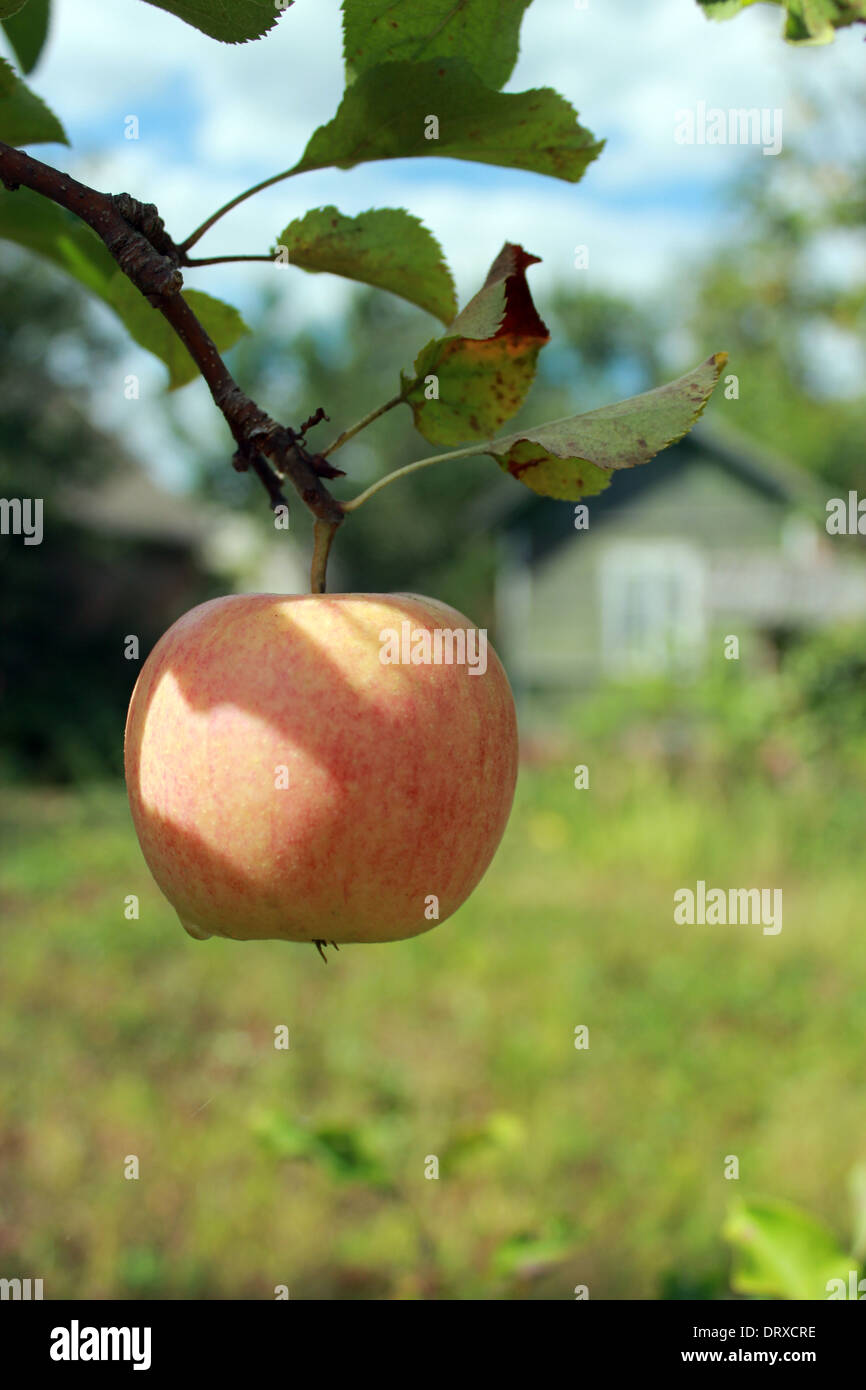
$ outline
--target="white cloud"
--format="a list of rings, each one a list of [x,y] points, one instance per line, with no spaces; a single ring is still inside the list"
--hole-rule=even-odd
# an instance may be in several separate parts
[[[801,83],[832,93],[859,58],[844,32],[829,48],[801,50],[780,41],[778,12],[759,6],[727,24],[707,22],[692,0],[594,1],[586,11],[563,0],[535,0],[524,19],[521,54],[510,88],[551,85],[573,100],[586,124],[609,141],[602,156],[576,187],[516,172],[483,170],[476,182],[454,161],[430,161],[424,180],[406,165],[381,163],[346,172],[324,171],[276,187],[235,211],[207,237],[208,254],[266,248],[289,218],[308,206],[333,201],[350,211],[388,200],[424,212],[463,280],[474,285],[491,251],[507,236],[539,246],[562,267],[570,245],[596,236],[596,270],[631,290],[657,280],[660,218],[668,228],[669,262],[675,265],[689,232],[712,226],[712,209],[695,207],[694,186],[715,183],[762,155],[755,147],[678,146],[673,139],[675,112],[696,105],[782,107],[791,135],[807,119],[796,96]],[[333,114],[342,88],[338,0],[298,0],[267,40],[242,46],[221,46],[164,12],[134,0],[55,0],[55,24],[46,64],[39,70],[37,88],[99,154],[71,157],[72,171],[157,201],[169,227],[186,229],[247,185],[294,163],[313,127]],[[142,140],[123,140],[122,116],[142,111]],[[462,234],[468,214],[473,236]]]

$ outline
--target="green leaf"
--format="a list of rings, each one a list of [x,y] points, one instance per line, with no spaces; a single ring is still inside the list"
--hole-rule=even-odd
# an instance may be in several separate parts
[[[275,26],[281,9],[276,0],[146,0],[146,2],[173,14],[211,37],[227,43],[241,43],[259,38]]]
[[[833,41],[836,30],[857,23],[866,23],[866,0],[787,0],[787,18],[784,34],[785,38],[794,43],[824,44]]]
[[[730,18],[755,3],[781,3],[781,0],[697,0],[698,5],[703,9],[708,18],[718,20]]]
[[[63,127],[46,105],[20,79],[6,60],[0,58],[0,139],[11,146],[23,146],[38,143],[68,143]]]
[[[327,272],[387,290],[424,309],[447,323],[454,314],[456,303],[453,280],[437,241],[418,219],[404,210],[394,209],[369,210],[354,217],[344,216],[334,205],[313,210],[289,224],[279,238],[279,244],[288,250],[290,263],[312,272]]]
[[[104,296],[108,282],[118,267],[102,242],[87,225],[46,198],[27,189],[21,188],[13,193],[0,189],[0,237],[18,244],[52,261],[87,286],[92,292]]]
[[[506,243],[490,270],[484,285],[451,324],[448,334],[425,345],[414,364],[414,378],[401,374],[401,394],[412,409],[416,428],[429,442],[451,446],[472,439],[488,439],[519,410],[534,380],[538,355],[550,334],[536,312],[525,276],[526,268],[539,260],[519,246]],[[436,393],[431,396],[428,387],[431,376],[436,381]]]
[[[183,385],[198,374],[194,363],[170,327],[120,271],[99,237],[85,223],[43,197],[23,188],[13,193],[0,190],[0,238],[14,242],[58,265],[111,307],[137,343],[158,356],[168,366],[171,388]],[[238,312],[230,306],[197,291],[187,291],[184,296],[222,352],[228,350],[247,330]]]
[[[447,1143],[441,1155],[441,1165],[444,1172],[450,1176],[472,1164],[476,1159],[519,1148],[526,1140],[526,1132],[522,1120],[516,1115],[506,1112],[493,1112],[478,1123],[460,1128]]]
[[[483,84],[465,61],[454,59],[421,63],[391,62],[366,70],[346,91],[334,119],[314,132],[301,159],[291,172],[298,173],[330,166],[349,168],[366,161],[422,156],[450,157],[533,171],[576,183],[603,147],[577,120],[575,111],[562,96],[548,88],[517,94],[499,94]],[[439,121],[438,138],[427,138],[431,115]]]
[[[320,1163],[336,1181],[360,1181],[383,1188],[390,1186],[390,1179],[377,1154],[372,1135],[356,1125],[342,1124],[321,1125],[315,1129],[298,1123],[278,1110],[263,1110],[254,1114],[250,1121],[251,1130],[265,1151],[277,1158],[290,1160],[299,1159]]]
[[[866,0],[769,0],[769,2],[784,6],[786,10],[784,37],[792,43],[823,44],[833,41],[836,30],[857,23],[866,23]],[[711,19],[726,19],[738,13],[757,0],[697,0],[700,6]]]
[[[28,0],[0,0],[0,20],[4,19],[15,14],[23,8],[28,2]]]
[[[299,1124],[277,1109],[259,1110],[250,1117],[250,1130],[265,1152],[274,1157],[282,1159],[306,1158],[313,1155],[315,1148],[315,1141],[309,1129]]]
[[[315,1145],[314,1154],[327,1168],[333,1178],[339,1181],[361,1181],[373,1186],[389,1187],[389,1177],[373,1147],[369,1137],[360,1127],[348,1125],[319,1126],[313,1133]]]
[[[401,375],[404,399],[412,408],[415,428],[429,442],[445,446],[453,446],[473,440],[486,440],[515,415],[523,403],[534,380],[538,355],[546,339],[536,341],[497,339],[483,341],[446,338],[431,341],[415,359],[413,380]],[[437,379],[439,397],[428,398],[426,382],[431,376]]]
[[[405,60],[415,62],[436,58],[464,58],[488,87],[500,88],[510,77],[518,55],[520,24],[530,0],[440,0],[343,0],[344,55],[348,77],[352,79],[379,63]]]
[[[608,487],[616,470],[642,464],[679,439],[692,427],[703,410],[727,359],[727,353],[717,353],[691,372],[673,382],[614,405],[516,433],[488,444],[480,452],[491,454],[505,471],[538,494],[569,501],[596,494]]]
[[[832,1279],[843,1279],[846,1288],[853,1258],[844,1251],[832,1232],[805,1212],[784,1203],[760,1200],[749,1202],[740,1200],[731,1206],[723,1230],[724,1237],[734,1246],[734,1265],[731,1282],[735,1292],[777,1298],[800,1300],[828,1299],[827,1283]]]
[[[30,0],[24,9],[3,20],[3,27],[23,72],[28,74],[35,67],[47,37],[50,19],[50,0]]]
[[[560,1217],[548,1222],[542,1232],[521,1232],[507,1238],[497,1246],[491,1258],[492,1273],[501,1278],[525,1280],[544,1274],[572,1255],[579,1244],[579,1233],[566,1218]]]

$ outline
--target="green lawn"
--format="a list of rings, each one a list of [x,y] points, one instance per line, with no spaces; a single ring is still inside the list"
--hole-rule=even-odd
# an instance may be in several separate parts
[[[590,791],[574,791],[571,770],[580,753],[566,748],[551,766],[523,769],[512,824],[489,875],[457,917],[411,943],[345,948],[324,966],[312,948],[275,943],[192,942],[145,870],[120,788],[5,793],[0,808],[3,1012],[0,1016],[0,1276],[43,1277],[46,1297],[270,1297],[284,1284],[294,1298],[572,1298],[575,1284],[589,1284],[591,1298],[725,1297],[729,1256],[719,1230],[733,1195],[790,1198],[847,1233],[846,1175],[866,1149],[863,1123],[866,956],[863,947],[862,798],[809,780],[780,785],[686,773],[673,781],[660,765],[610,750],[594,759]],[[783,888],[783,932],[766,937],[757,926],[674,926],[673,891],[701,879],[720,886]],[[140,921],[124,919],[126,895],[140,895]],[[290,1050],[274,1050],[274,1027],[289,1026]],[[725,1157],[739,1157],[740,1182],[724,1180]],[[574,1028],[589,1026],[590,1049],[574,1049]],[[126,1155],[138,1155],[140,1179],[124,1178]],[[439,1181],[424,1178],[428,1155],[440,1159]]]

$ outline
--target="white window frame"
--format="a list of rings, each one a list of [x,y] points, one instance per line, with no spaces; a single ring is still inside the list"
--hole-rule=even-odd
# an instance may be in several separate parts
[[[706,635],[705,608],[705,563],[699,550],[691,543],[675,540],[610,542],[599,559],[602,663],[605,673],[612,676],[651,676],[693,669],[701,661]]]

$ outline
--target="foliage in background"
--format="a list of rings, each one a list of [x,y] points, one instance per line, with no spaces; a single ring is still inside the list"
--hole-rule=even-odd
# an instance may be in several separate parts
[[[859,1302],[860,1258],[854,1248],[844,1246],[827,1226],[806,1212],[790,1204],[766,1199],[750,1200],[739,1199],[731,1203],[722,1233],[733,1248],[732,1288],[736,1293],[774,1299],[821,1300],[855,1297]],[[855,1229],[863,1223],[863,1179],[865,1170],[861,1164],[852,1175],[851,1187],[855,1202]]]
[[[785,13],[783,34],[791,43],[820,44],[831,42],[839,28],[866,22],[866,0],[696,0],[711,19],[728,19],[754,3],[772,4],[782,7]]]
[[[183,605],[209,596],[197,575],[180,585],[170,544],[143,546],[130,537],[113,536],[86,524],[66,503],[71,486],[90,491],[133,466],[122,445],[94,423],[88,385],[93,373],[107,370],[115,351],[113,342],[94,326],[86,298],[62,278],[14,258],[0,267],[4,330],[0,338],[0,498],[28,497],[42,502],[44,536],[39,546],[27,546],[22,536],[3,536],[0,560],[0,774],[56,782],[121,774],[124,713],[139,664],[124,659],[124,637],[136,634],[145,653]]]
[[[829,120],[816,119],[814,135],[796,145],[787,144],[780,156],[736,182],[729,191],[729,205],[733,210],[727,247],[695,268],[693,302],[691,312],[693,342],[703,342],[707,335],[726,343],[742,386],[738,401],[728,406],[740,428],[782,456],[789,456],[839,489],[866,489],[866,392],[863,388],[866,356],[866,162],[855,138],[847,151],[828,143]],[[866,104],[858,105],[860,127],[866,117]],[[815,118],[832,114],[816,110]]]
[[[781,788],[820,785],[838,801],[847,796],[857,797],[866,775],[866,626],[851,623],[811,634],[803,633],[782,652],[777,666],[765,663],[757,646],[749,645],[750,678],[746,683],[733,663],[717,663],[696,680],[659,679],[638,685],[609,685],[581,703],[574,713],[590,740],[626,745],[645,741],[665,759],[671,775],[714,785],[720,794],[729,794],[735,782],[756,777]]]

